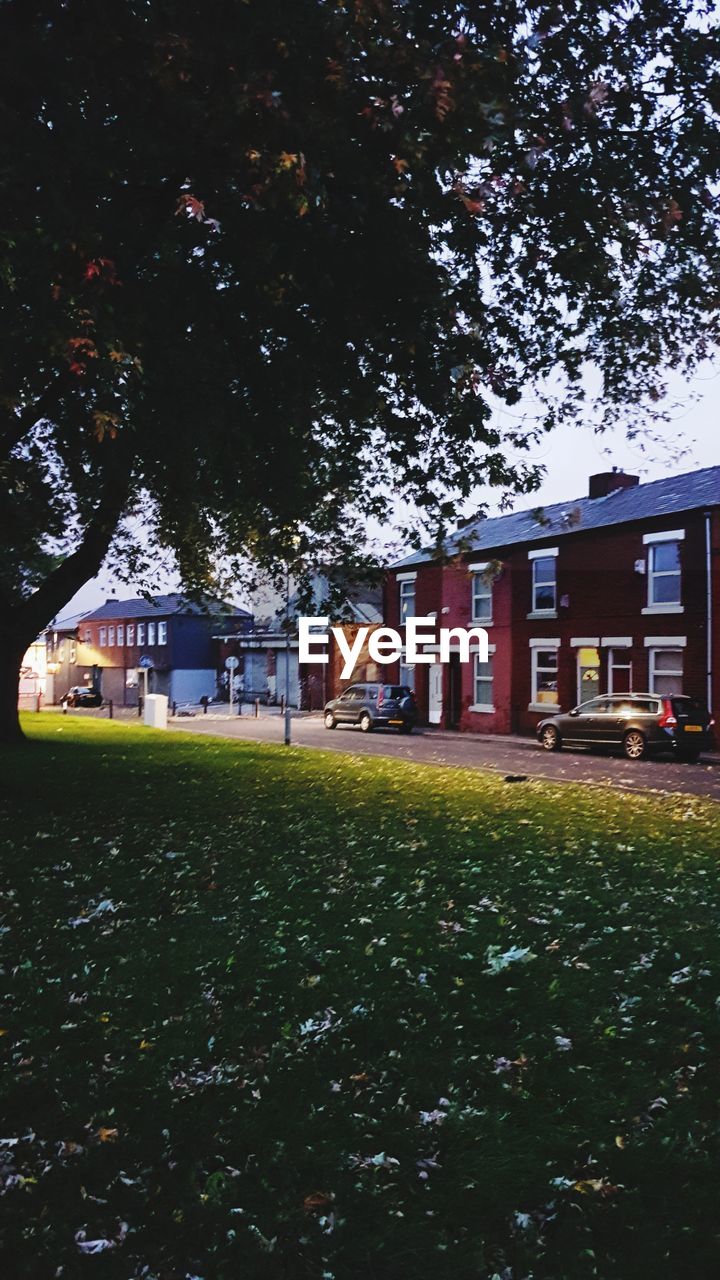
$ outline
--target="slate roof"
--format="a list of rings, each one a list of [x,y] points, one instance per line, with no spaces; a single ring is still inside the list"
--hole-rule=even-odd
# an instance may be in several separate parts
[[[468,550],[473,553],[525,543],[538,543],[570,534],[626,523],[672,515],[696,509],[720,505],[720,465],[673,477],[614,491],[608,495],[592,499],[584,497],[495,517],[472,521],[450,534],[446,541],[447,554]],[[431,561],[435,558],[434,548],[424,548],[392,564],[390,569],[399,569]],[[537,517],[538,510],[542,510],[542,523]]]
[[[189,600],[180,593],[154,596],[149,600],[141,597],[122,600],[111,599],[97,609],[82,616],[84,621],[98,621],[129,618],[133,619],[174,615],[187,615],[217,619],[221,617],[250,617],[247,611],[221,601],[209,599],[202,604]]]

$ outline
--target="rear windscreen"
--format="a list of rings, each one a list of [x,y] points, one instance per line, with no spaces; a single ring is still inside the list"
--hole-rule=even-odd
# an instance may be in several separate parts
[[[400,686],[384,686],[384,696],[390,699],[399,699],[407,696],[411,696],[411,692],[408,687]]]
[[[706,711],[705,704],[699,699],[688,696],[679,696],[672,699],[672,704],[674,713],[679,716],[696,718],[702,720],[706,718]]]

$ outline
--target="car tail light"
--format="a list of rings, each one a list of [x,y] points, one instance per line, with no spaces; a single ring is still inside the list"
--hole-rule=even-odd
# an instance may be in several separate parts
[[[715,719],[712,715],[709,719],[708,724],[708,728],[712,728],[715,724]]]
[[[660,727],[665,728],[676,727],[678,722],[673,710],[671,699],[662,699],[663,710],[658,722]]]

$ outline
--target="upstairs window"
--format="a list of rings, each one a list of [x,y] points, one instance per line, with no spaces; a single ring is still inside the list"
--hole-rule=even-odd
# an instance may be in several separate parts
[[[671,604],[679,605],[681,601],[681,581],[680,542],[675,540],[655,543],[649,546],[648,585],[648,603],[649,607]]]
[[[167,623],[163,621],[158,623],[157,630],[157,641],[158,645],[166,645],[167,641]]]
[[[147,625],[148,646],[154,646],[156,642],[156,624],[150,621]]]
[[[135,624],[127,624],[127,642],[128,646],[134,646],[135,640]]]
[[[125,639],[124,636],[124,625],[120,624],[117,628],[117,642],[118,646],[124,646]]]
[[[145,643],[145,623],[137,623],[137,644],[142,647]]]
[[[112,648],[115,644],[115,626],[109,626],[108,631],[108,646]]]
[[[534,613],[552,612],[556,610],[557,591],[556,586],[556,556],[539,556],[532,561],[533,580],[532,589],[532,609]]]
[[[492,582],[487,579],[484,571],[477,571],[472,574],[472,611],[471,616],[473,621],[482,622],[488,622],[492,620],[492,603],[493,599],[492,592]]]
[[[84,633],[84,642],[88,645],[92,643],[92,632],[90,629],[86,629]]]
[[[408,580],[401,580],[399,583],[399,603],[400,625],[405,625],[408,616],[415,616],[415,578]]]
[[[98,641],[99,647],[103,648],[107,646],[107,629],[104,627],[99,627],[99,637]]]

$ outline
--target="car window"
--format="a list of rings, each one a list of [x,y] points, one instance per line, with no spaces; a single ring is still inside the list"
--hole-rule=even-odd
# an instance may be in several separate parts
[[[369,699],[376,700],[378,696],[378,686],[367,686],[367,696]]]
[[[684,695],[672,697],[672,703],[674,714],[684,717],[689,717],[699,720],[703,720],[707,719],[706,704],[700,699]]]
[[[578,709],[581,715],[595,715],[608,713],[607,699],[595,699],[588,702],[581,704]]]

